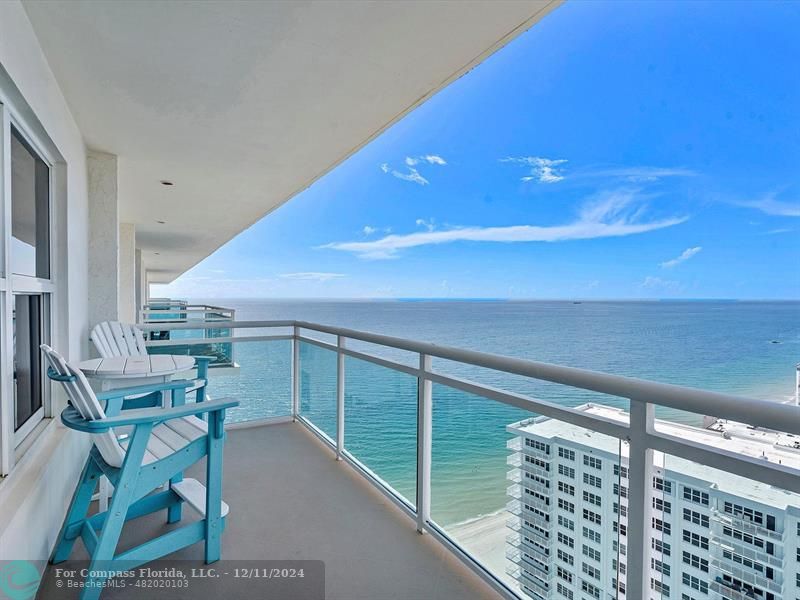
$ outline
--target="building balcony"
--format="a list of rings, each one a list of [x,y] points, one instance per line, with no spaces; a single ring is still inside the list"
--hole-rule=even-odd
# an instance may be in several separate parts
[[[432,537],[419,535],[406,515],[346,463],[336,460],[333,452],[302,424],[289,422],[229,431],[225,447],[225,499],[231,508],[223,537],[222,557],[225,561],[254,560],[322,560],[325,566],[325,598],[347,600],[427,598],[445,600],[453,598],[488,599],[497,597],[497,593],[449,553],[442,552],[440,544]],[[161,512],[137,520],[134,527],[125,527],[121,546],[136,545],[170,530]],[[169,556],[189,568],[203,568],[203,546],[199,544]],[[204,465],[195,465],[186,475],[202,481],[206,478]],[[114,598],[141,598],[141,590],[128,592],[115,590]],[[86,559],[82,546],[71,558]],[[197,519],[187,508],[184,519]]]
[[[325,561],[328,598],[370,598],[386,576],[393,581],[414,578],[396,597],[432,597],[419,590],[437,585],[436,597],[479,597],[524,598],[548,593],[554,585],[552,566],[558,548],[579,556],[587,524],[598,532],[592,547],[617,554],[611,545],[624,540],[626,571],[624,578],[631,598],[637,589],[649,590],[651,557],[662,557],[650,548],[654,464],[664,471],[664,458],[636,465],[637,451],[645,457],[647,448],[702,465],[706,474],[723,468],[745,481],[767,483],[798,494],[800,485],[789,466],[737,456],[725,450],[661,432],[637,409],[652,403],[698,411],[706,407],[740,420],[750,410],[757,425],[800,433],[800,424],[791,419],[797,407],[755,401],[452,348],[298,321],[205,323],[206,329],[225,329],[240,363],[235,373],[211,374],[207,393],[212,397],[237,396],[242,406],[229,412],[230,437],[226,455],[225,500],[231,507],[222,558],[305,558]],[[531,468],[554,484],[558,475],[524,462],[525,453],[507,439],[519,426],[549,428],[558,439],[598,445],[590,454],[603,464],[593,467],[605,486],[590,488],[611,511],[614,464],[630,464],[625,537],[611,532],[612,519],[593,526],[576,510],[570,530],[523,507],[526,501],[551,515],[555,509],[523,493],[529,482],[522,475]],[[504,390],[431,368],[433,357],[581,388],[622,395],[630,400],[633,425],[624,411],[592,405],[570,408]],[[148,347],[192,353],[208,342],[206,337],[178,336],[197,327],[189,321],[144,325],[145,329],[164,328],[172,337],[147,341]],[[471,414],[511,408],[493,433],[483,418],[468,436],[454,436],[449,426],[469,401]],[[480,485],[502,501],[495,514],[476,514],[474,519],[457,519],[451,505],[465,502]],[[674,534],[669,541],[673,558],[684,549],[699,552]],[[127,534],[131,542],[162,524],[156,519]],[[707,582],[729,571],[716,562]],[[413,360],[397,361],[397,350],[417,356]],[[191,560],[201,555],[198,547],[180,555]],[[487,471],[474,466],[490,457]],[[742,593],[727,586],[723,593]],[[438,572],[445,583],[433,582]]]

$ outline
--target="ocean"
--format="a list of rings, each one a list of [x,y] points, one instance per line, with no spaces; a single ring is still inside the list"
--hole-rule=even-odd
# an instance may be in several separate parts
[[[270,320],[295,319],[635,377],[776,401],[788,401],[794,394],[795,366],[800,358],[800,302],[678,301],[647,302],[555,301],[323,301],[220,300],[208,302],[235,308],[237,320]],[[445,527],[500,511],[507,501],[507,425],[535,414],[439,385],[433,385],[432,518]],[[347,450],[413,505],[416,481],[416,378],[350,357],[346,358],[345,437]],[[213,375],[209,385],[212,396],[237,396],[243,403],[230,417],[237,421],[289,414],[291,399],[291,343],[286,341],[236,343],[235,360],[241,367],[232,374]],[[300,412],[331,437],[335,436],[336,357],[332,351],[305,343],[301,345]],[[626,400],[436,360],[433,368],[572,407],[589,401],[627,408]],[[354,343],[350,346],[413,365],[417,358],[408,353]],[[659,409],[657,417],[699,425],[703,416]],[[260,335],[267,331],[240,331],[235,335]]]

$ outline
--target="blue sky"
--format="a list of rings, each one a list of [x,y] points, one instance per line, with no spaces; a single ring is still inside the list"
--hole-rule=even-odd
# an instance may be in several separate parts
[[[715,298],[800,298],[800,35],[800,3],[569,2],[478,67],[448,87],[301,194],[247,230],[169,286],[154,286],[154,294],[194,298],[233,297],[276,297]]]

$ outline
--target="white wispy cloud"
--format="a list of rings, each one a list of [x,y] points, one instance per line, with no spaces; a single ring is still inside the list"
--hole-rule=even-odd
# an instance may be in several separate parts
[[[697,175],[697,172],[685,168],[673,167],[633,166],[631,167],[619,167],[588,169],[575,175],[579,177],[608,177],[621,178],[634,183],[643,183],[656,181],[663,178],[676,177],[692,177]]]
[[[443,166],[447,164],[446,160],[438,155],[429,154],[418,156],[406,156],[404,160],[406,168],[406,173],[390,167],[389,163],[382,163],[379,168],[385,173],[390,174],[399,179],[413,182],[422,185],[428,185],[429,181],[422,175],[416,167],[421,163]]]
[[[793,232],[795,230],[792,228],[777,228],[764,232],[768,235],[773,235]]]
[[[540,157],[530,157],[508,157],[500,160],[502,162],[509,162],[524,165],[529,168],[530,174],[521,178],[522,182],[535,181],[542,183],[555,183],[564,179],[560,165],[567,163],[567,159],[551,159]]]
[[[364,235],[371,235],[377,231],[377,228],[368,225],[364,225],[363,230]]]
[[[417,218],[415,222],[416,225],[422,227],[426,228],[429,232],[434,230],[436,228],[434,219],[426,220],[421,218]]]
[[[660,266],[663,268],[672,268],[688,260],[699,253],[702,249],[702,247],[698,246],[696,247],[692,247],[685,250],[677,257],[666,261],[661,263]]]
[[[280,278],[293,280],[312,281],[325,282],[346,277],[346,274],[326,272],[297,272],[295,273],[286,273],[278,275]]]
[[[800,217],[800,203],[783,201],[776,198],[776,194],[772,193],[754,201],[738,202],[738,205],[755,209],[772,216]]]
[[[672,280],[667,280],[653,276],[646,276],[644,280],[640,285],[641,288],[651,291],[668,292],[675,292],[679,291],[683,288],[679,282]]]
[[[601,194],[584,203],[573,221],[560,225],[539,226],[535,225],[521,225],[490,227],[481,226],[457,227],[404,234],[388,235],[379,239],[367,241],[335,242],[318,247],[349,252],[366,259],[389,259],[397,257],[399,251],[408,248],[464,241],[505,243],[532,242],[552,242],[585,239],[626,236],[669,227],[686,221],[688,217],[676,216],[655,220],[642,220],[646,211],[645,198],[639,190],[623,189]]]

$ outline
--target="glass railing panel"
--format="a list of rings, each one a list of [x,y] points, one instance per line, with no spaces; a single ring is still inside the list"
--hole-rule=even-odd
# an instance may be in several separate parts
[[[220,342],[214,343],[211,342],[207,343],[201,343],[183,344],[177,343],[168,345],[148,346],[148,354],[164,354],[202,356],[209,356],[214,358],[209,364],[212,371],[218,368],[234,368],[238,365],[235,354],[234,344],[230,342]]]
[[[433,370],[441,374],[469,380],[486,386],[499,388],[506,391],[569,407],[578,407],[589,403],[629,411],[629,399],[609,395],[550,382],[516,374],[445,359],[434,358],[432,364]],[[525,357],[534,360],[530,357]]]
[[[410,506],[416,505],[416,474],[417,384],[416,377],[355,358],[345,357],[345,449],[355,459],[382,480]]]
[[[314,425],[332,440],[336,439],[336,425],[337,421],[336,402],[337,356],[336,352],[307,342],[299,342],[300,367],[299,372],[299,414]]]
[[[208,393],[211,399],[228,397],[240,400],[240,406],[229,411],[225,420],[231,423],[286,416],[291,416],[292,409],[291,371],[292,353],[291,342],[286,340],[236,343],[236,365],[229,367],[220,367],[209,371]],[[193,346],[192,354],[200,354]]]
[[[433,387],[431,518],[443,531],[504,584],[523,598],[599,597],[605,599],[617,597],[619,554],[626,551],[627,518],[625,469],[620,469],[620,440],[436,383]]]

